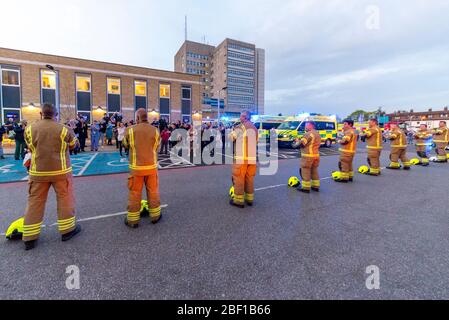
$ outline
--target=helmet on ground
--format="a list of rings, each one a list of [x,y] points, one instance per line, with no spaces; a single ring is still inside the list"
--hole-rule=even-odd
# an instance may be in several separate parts
[[[19,240],[22,238],[24,222],[24,217],[21,218],[15,221],[11,224],[7,230],[5,235],[7,240]]]
[[[332,176],[333,180],[337,180],[341,179],[341,175],[342,176],[340,171],[334,171],[333,173],[332,171]]]
[[[148,202],[147,200],[141,200],[140,216],[143,217],[147,216],[149,215]]]
[[[235,193],[234,185],[233,187],[232,185],[229,191],[229,195],[232,199],[234,197]]]
[[[369,169],[369,167],[365,165],[364,165],[360,167],[359,166],[358,172],[362,174],[364,174],[368,173]]]
[[[418,165],[420,162],[420,160],[416,158],[412,158],[414,159],[411,159],[410,163],[413,165]]]
[[[297,187],[300,183],[300,181],[298,177],[294,176],[293,176],[289,178],[288,182],[288,186],[293,187]]]

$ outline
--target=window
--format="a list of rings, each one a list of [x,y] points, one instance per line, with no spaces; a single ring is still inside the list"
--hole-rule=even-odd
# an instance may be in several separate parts
[[[76,75],[76,103],[77,111],[81,111],[90,112],[91,110],[91,76],[89,75]],[[90,114],[89,116],[89,122],[90,120]]]
[[[90,76],[78,76],[77,74],[76,79],[76,84],[77,92],[90,92],[91,90],[91,80]]]
[[[48,103],[54,105],[59,111],[59,98],[58,93],[59,95],[58,82],[58,73],[59,72],[45,69],[41,69],[41,104]]]
[[[190,115],[191,113],[191,87],[189,86],[182,86],[181,90],[182,94],[182,103],[181,107],[182,115]]]
[[[12,66],[0,66],[0,109],[3,110],[3,118],[6,117],[6,113],[13,113],[17,117],[12,117],[15,119],[20,120],[20,110],[13,110],[16,109],[20,109],[21,105],[21,99],[20,76],[20,68]],[[7,107],[10,110],[6,110]]]
[[[2,69],[2,85],[5,86],[20,86],[20,81],[19,72],[18,70],[14,70]]]
[[[170,98],[170,85],[168,84],[160,84],[160,97],[163,98]]]
[[[55,90],[56,88],[56,73],[52,71],[42,70],[42,71],[41,75],[42,83],[41,85],[43,89],[51,89]]]
[[[160,112],[161,116],[165,115],[169,117],[170,113],[170,84],[159,84],[159,102]]]
[[[335,123],[331,122],[316,122],[316,129],[319,130],[324,130],[328,131],[335,130]]]
[[[107,80],[108,94],[111,94],[120,95],[120,79],[112,78],[108,78]]]
[[[137,81],[136,79],[135,84],[135,96],[142,96],[146,97],[147,93],[146,94],[147,89],[147,85],[146,81]]]
[[[120,112],[121,108],[121,80],[118,78],[107,78],[107,106],[108,112]]]
[[[142,108],[147,109],[147,82],[145,81],[135,80],[134,82],[135,100],[134,98],[135,104],[135,110]]]

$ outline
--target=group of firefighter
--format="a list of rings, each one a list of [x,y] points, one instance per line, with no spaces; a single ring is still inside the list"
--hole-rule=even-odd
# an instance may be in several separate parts
[[[63,241],[69,240],[81,231],[81,227],[76,221],[72,169],[70,161],[69,150],[75,148],[78,143],[76,136],[72,130],[56,121],[57,111],[52,104],[44,104],[41,111],[42,119],[28,126],[25,133],[25,140],[31,151],[32,157],[29,175],[28,201],[25,215],[21,221],[21,227],[12,225],[6,236],[12,238],[18,235],[24,242],[26,251],[34,248],[41,232],[46,202],[50,186],[55,190],[57,202],[58,227]],[[142,217],[148,216],[153,224],[159,223],[161,216],[157,156],[160,138],[158,130],[148,122],[148,115],[145,109],[138,109],[136,113],[136,125],[127,128],[123,143],[129,150],[128,205],[127,214],[124,220],[125,225],[131,228],[137,228]],[[258,131],[250,120],[250,112],[241,112],[240,122],[233,130],[230,135],[235,144],[234,153],[234,163],[232,169],[233,193],[229,203],[233,206],[243,208],[247,205],[252,207],[254,200],[254,179],[257,169],[257,153]],[[298,190],[307,193],[321,189],[318,171],[320,160],[319,150],[321,143],[321,135],[316,131],[314,122],[307,122],[305,126],[306,132],[298,142],[301,149],[301,159],[300,168],[301,182],[298,181]],[[420,159],[418,164],[425,166],[429,165],[429,153],[432,146],[431,139],[437,146],[438,162],[447,162],[446,148],[449,140],[449,132],[445,122],[441,122],[439,128],[431,133],[424,124],[416,134],[418,155]],[[353,161],[359,136],[353,128],[353,120],[344,120],[343,137],[337,142],[341,144],[340,171],[333,174],[334,180],[343,183],[353,181],[354,174]],[[375,176],[380,175],[380,159],[383,137],[376,119],[369,120],[369,128],[359,135],[367,142],[369,168],[364,173]],[[406,134],[394,123],[387,138],[391,140],[390,169],[400,169],[402,160],[403,169],[410,169],[411,164],[406,154]],[[148,200],[141,201],[142,188],[145,188]]]

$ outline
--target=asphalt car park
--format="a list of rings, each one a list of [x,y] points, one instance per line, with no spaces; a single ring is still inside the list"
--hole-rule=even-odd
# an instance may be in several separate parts
[[[84,231],[70,242],[62,243],[56,227],[56,206],[53,193],[49,196],[42,235],[35,250],[25,251],[22,243],[0,239],[0,299],[34,298],[75,299],[336,299],[406,299],[449,298],[447,271],[449,267],[448,239],[449,220],[446,202],[449,194],[449,164],[432,164],[428,168],[414,167],[409,172],[384,170],[379,178],[357,174],[354,183],[338,184],[332,181],[331,172],[337,169],[338,155],[322,156],[320,168],[322,187],[320,193],[303,194],[287,186],[288,177],[298,174],[298,159],[280,159],[277,174],[257,177],[255,206],[242,209],[228,206],[231,166],[193,166],[159,171],[163,219],[155,226],[143,219],[138,229],[128,229],[123,223],[127,202],[126,173],[95,176],[80,176],[74,180],[78,220]],[[1,217],[0,230],[6,230],[10,222],[23,215],[26,205],[27,182],[0,184]],[[66,285],[68,266],[76,266],[80,271],[80,289],[71,291]],[[366,284],[368,266],[377,266],[380,276],[380,289],[369,290]],[[355,167],[366,163],[364,149],[355,157]],[[388,151],[382,154],[382,166],[388,165]]]

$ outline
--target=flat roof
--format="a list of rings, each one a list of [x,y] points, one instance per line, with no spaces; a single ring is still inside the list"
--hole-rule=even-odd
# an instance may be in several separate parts
[[[98,63],[107,64],[115,66],[128,67],[132,68],[145,69],[150,71],[163,72],[172,73],[190,77],[198,78],[202,77],[200,75],[196,75],[179,72],[159,69],[152,68],[125,64],[103,61],[88,59],[57,55],[37,52],[22,50],[8,48],[0,47],[0,50],[5,50],[14,52],[30,54],[34,54],[57,58],[69,59],[74,60],[86,62],[91,62]]]

